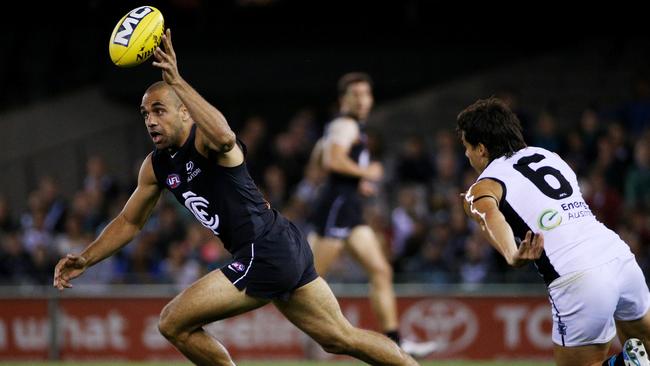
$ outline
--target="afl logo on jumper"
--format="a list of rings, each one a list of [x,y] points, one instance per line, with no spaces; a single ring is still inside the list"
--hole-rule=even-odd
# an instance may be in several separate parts
[[[184,204],[187,209],[195,216],[200,223],[211,230],[216,235],[220,235],[217,231],[219,224],[219,219],[218,215],[210,216],[204,209],[208,207],[209,203],[205,198],[198,196],[194,193],[190,191],[183,193],[182,195],[185,200]]]
[[[172,189],[173,189],[179,186],[181,182],[180,177],[178,174],[169,174],[166,180],[167,185]]]

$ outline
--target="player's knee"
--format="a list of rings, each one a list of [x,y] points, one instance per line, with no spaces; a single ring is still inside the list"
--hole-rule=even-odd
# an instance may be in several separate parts
[[[393,277],[393,270],[391,266],[386,262],[382,263],[376,265],[372,267],[370,275],[373,281],[392,283]]]
[[[170,309],[169,303],[162,311],[159,318],[158,325],[158,329],[161,334],[167,339],[172,342],[174,342],[180,339],[182,335],[182,330],[172,318],[171,316],[172,312]]]
[[[329,353],[336,354],[349,354],[352,348],[351,342],[352,338],[345,332],[341,331],[319,340],[319,343],[324,350]]]
[[[346,342],[342,340],[336,339],[333,339],[322,342],[321,345],[326,352],[334,354],[347,354],[350,348]]]

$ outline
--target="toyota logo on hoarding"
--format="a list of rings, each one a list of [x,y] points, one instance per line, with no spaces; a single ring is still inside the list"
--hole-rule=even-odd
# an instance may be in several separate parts
[[[461,351],[470,346],[478,334],[479,324],[476,315],[469,307],[458,301],[452,300],[422,300],[407,308],[402,317],[400,330],[405,337],[418,341],[437,341],[441,346],[441,351],[451,353]]]

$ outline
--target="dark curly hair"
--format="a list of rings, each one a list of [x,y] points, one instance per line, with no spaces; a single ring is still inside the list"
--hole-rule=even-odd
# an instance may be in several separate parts
[[[474,146],[481,143],[487,148],[490,162],[502,156],[510,157],[517,151],[527,146],[524,140],[520,121],[514,113],[499,99],[494,97],[485,99],[480,99],[460,112],[457,117],[457,126],[456,130],[459,136],[464,133],[465,141]]]

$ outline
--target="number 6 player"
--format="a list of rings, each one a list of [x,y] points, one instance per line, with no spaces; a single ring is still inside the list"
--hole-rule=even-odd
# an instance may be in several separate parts
[[[418,365],[415,361],[388,338],[378,333],[354,328],[343,316],[336,299],[323,279],[317,276],[310,248],[302,233],[289,221],[268,205],[250,177],[245,164],[245,148],[236,138],[222,114],[204,99],[180,76],[169,29],[163,37],[164,50],[156,48],[154,66],[162,70],[163,80],[152,85],[145,91],[140,110],[156,149],[144,160],[140,170],[137,187],[121,212],[81,254],[65,256],[55,267],[54,286],[60,289],[71,287],[70,281],[98,262],[114,253],[132,240],[145,223],[164,189],[168,189],[202,224],[218,235],[234,257],[230,264],[203,277],[175,297],[162,311],[159,323],[160,332],[192,362],[198,365],[234,365],[226,349],[203,329],[204,325],[258,308],[271,302],[286,318],[317,341],[327,352],[347,354],[375,365]]]
[[[464,196],[466,213],[480,224],[484,236],[512,266],[520,266],[530,261],[534,262],[547,287],[552,311],[554,354],[557,366],[609,365],[614,366],[625,365],[650,366],[645,348],[650,340],[650,294],[643,274],[628,246],[612,231],[596,220],[582,197],[575,173],[557,154],[541,148],[526,146],[518,118],[497,98],[476,101],[457,116],[457,128],[471,166],[481,175]],[[624,345],[622,352],[606,359],[612,341],[618,331],[619,338]]]

